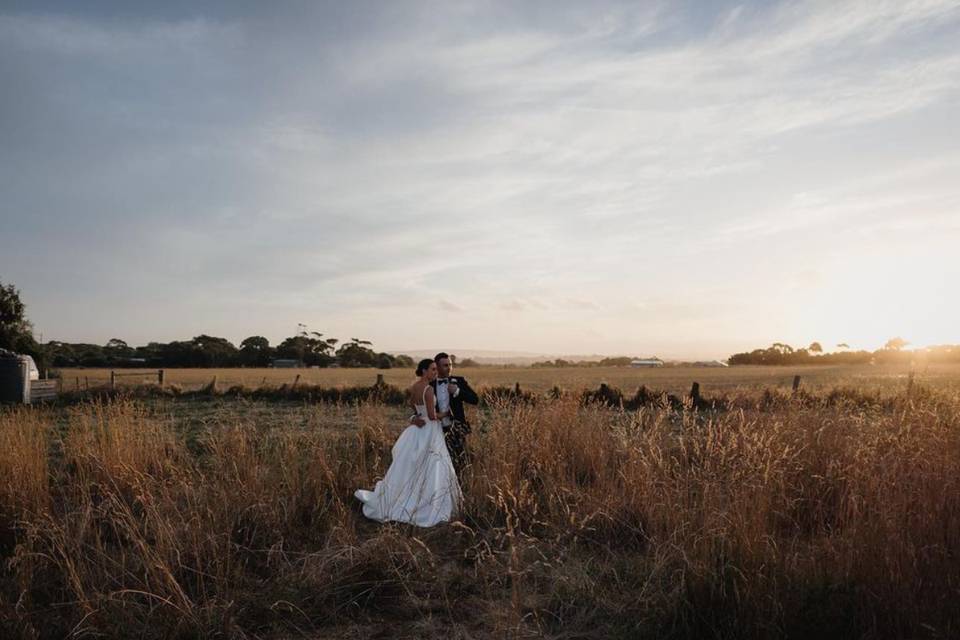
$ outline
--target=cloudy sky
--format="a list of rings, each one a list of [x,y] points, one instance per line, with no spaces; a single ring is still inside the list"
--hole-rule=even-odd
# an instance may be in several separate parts
[[[960,2],[949,0],[837,2],[549,2],[232,2],[215,3],[1,2],[0,13],[0,280],[18,285],[42,339],[103,342],[115,336],[134,344],[214,333],[236,341],[257,333],[277,342],[302,324],[331,336],[370,338],[379,349],[480,349],[712,358],[776,341],[876,347],[898,334],[918,345],[960,341]]]

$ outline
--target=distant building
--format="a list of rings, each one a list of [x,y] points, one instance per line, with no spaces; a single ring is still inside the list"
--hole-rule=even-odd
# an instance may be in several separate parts
[[[271,363],[271,368],[302,368],[303,364],[300,360],[294,359],[274,359]]]
[[[635,359],[630,362],[630,368],[647,368],[660,367],[664,366],[664,362],[657,358],[650,358],[646,359]]]

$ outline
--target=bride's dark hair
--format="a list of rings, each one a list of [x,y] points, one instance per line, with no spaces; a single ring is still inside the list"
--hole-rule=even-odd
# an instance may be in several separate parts
[[[429,369],[430,365],[434,363],[434,360],[428,358],[420,361],[416,369],[416,374],[418,377],[421,376]]]

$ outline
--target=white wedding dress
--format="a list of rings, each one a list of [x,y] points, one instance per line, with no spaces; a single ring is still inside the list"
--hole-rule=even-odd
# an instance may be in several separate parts
[[[425,387],[423,403],[416,405],[416,414],[427,422],[422,428],[411,424],[401,434],[392,448],[393,458],[384,478],[377,483],[373,491],[359,489],[354,494],[363,503],[363,513],[368,518],[382,522],[393,521],[409,523],[421,527],[429,527],[452,520],[458,512],[462,499],[461,489],[446,445],[440,420],[429,420],[425,399]]]

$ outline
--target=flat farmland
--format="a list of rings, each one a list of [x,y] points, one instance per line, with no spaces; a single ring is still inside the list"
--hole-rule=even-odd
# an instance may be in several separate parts
[[[849,385],[865,390],[896,391],[906,384],[912,369],[908,365],[857,366],[747,366],[724,368],[692,367],[667,367],[656,369],[635,369],[623,367],[580,367],[558,368],[496,367],[457,368],[455,373],[466,377],[475,388],[520,384],[522,389],[542,393],[555,386],[567,389],[595,388],[603,382],[630,392],[643,385],[653,389],[677,393],[688,392],[693,381],[699,382],[704,393],[715,391],[753,391],[766,388],[789,388],[795,375],[801,375],[803,388],[813,390]],[[165,369],[165,382],[190,390],[206,385],[216,377],[219,386],[243,385],[248,387],[275,386],[292,383],[299,377],[299,383],[335,387],[371,385],[381,373],[388,384],[403,387],[413,382],[413,372],[406,369],[379,370],[366,368],[293,369],[247,368],[212,369],[189,368],[185,369]],[[914,370],[916,382],[942,389],[960,389],[960,364],[923,366]],[[60,370],[65,390],[108,384],[110,379],[110,369],[65,368]],[[156,381],[156,369],[118,369],[117,384],[136,385]]]
[[[904,370],[840,370],[803,369],[804,380],[825,390],[765,404],[744,391],[735,410],[700,413],[663,406],[634,411],[582,403],[573,393],[532,403],[504,401],[471,409],[470,461],[459,477],[465,498],[456,522],[426,530],[366,520],[353,493],[384,478],[406,410],[377,403],[339,404],[212,394],[97,397],[54,405],[0,408],[0,638],[135,637],[151,640],[174,638],[421,638],[451,640],[519,638],[786,638],[960,638],[960,392],[956,368],[921,372],[908,392]],[[684,389],[694,376],[708,391],[788,384],[793,371],[745,368],[730,370],[466,370],[479,386],[519,380],[528,386],[593,386],[604,377],[612,384]],[[363,384],[375,377],[375,370],[311,371],[317,384]],[[244,371],[170,371],[196,383]],[[387,379],[402,384],[406,374],[388,371]]]
[[[909,367],[829,367],[461,369],[478,389],[518,383],[528,390],[596,388],[602,381],[630,392],[640,385],[684,394],[696,380],[706,394],[730,394],[730,408],[703,412],[652,405],[638,411],[585,402],[576,394],[542,395],[534,404],[503,398],[470,410],[469,462],[458,477],[465,497],[456,521],[427,530],[369,521],[353,494],[385,477],[407,410],[378,402],[306,402],[277,394],[68,394],[63,403],[0,409],[0,638],[137,637],[154,640],[178,637],[265,638],[432,638],[448,640],[519,638],[953,638],[960,630],[960,365],[918,368],[908,389]],[[165,382],[187,388],[209,384],[280,385],[295,380],[328,387],[372,384],[379,373],[398,387],[413,379],[408,370],[340,369],[168,369]],[[109,383],[110,370],[62,370],[64,385]],[[808,394],[760,398],[760,389],[787,389],[798,373]],[[127,386],[149,380],[145,371],[119,380]]]

